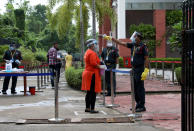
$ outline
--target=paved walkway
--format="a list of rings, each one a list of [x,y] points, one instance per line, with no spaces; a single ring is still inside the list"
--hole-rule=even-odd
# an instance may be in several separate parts
[[[65,81],[64,74],[60,76],[62,76],[59,86],[59,117],[67,120],[66,123],[78,123],[82,121],[80,120],[85,120],[85,123],[90,122],[97,122],[110,123],[123,120],[122,122],[129,122],[133,122],[131,120],[127,119],[129,114],[131,113],[129,109],[131,106],[131,96],[126,92],[130,91],[130,83],[127,83],[130,81],[129,76],[118,75],[117,78],[118,91],[126,93],[118,94],[115,98],[115,103],[120,105],[120,107],[112,109],[104,107],[102,104],[102,95],[98,95],[96,107],[100,112],[99,114],[92,114],[84,112],[85,106],[85,92],[81,92],[73,89],[69,87]],[[43,92],[36,92],[36,96],[23,96],[23,92],[19,92],[23,89],[23,79],[19,78],[17,86],[18,95],[11,95],[9,89],[8,95],[4,95],[0,94],[1,103],[0,108],[0,121],[1,125],[8,123],[17,123],[19,119],[30,120],[40,120],[44,121],[54,117],[54,91],[49,85],[46,89],[42,89]],[[180,94],[164,94],[160,95],[146,95],[146,102],[147,112],[143,113],[143,117],[133,124],[131,123],[130,126],[125,128],[126,129],[138,131],[143,129],[147,131],[164,131],[170,129],[176,130],[180,130]],[[36,86],[36,77],[28,77],[28,86]],[[150,89],[151,90],[160,86],[160,80],[158,84],[157,81],[153,81],[152,88],[148,88],[146,83],[146,90]],[[161,86],[160,88],[162,91],[164,87],[166,90],[170,89],[174,90],[173,86],[165,87]],[[110,97],[106,97],[106,104],[110,103]],[[144,82],[150,84],[151,81],[146,81]],[[3,81],[0,81],[0,85],[2,85]],[[180,87],[177,86],[176,88],[180,90]],[[97,129],[99,127],[93,126]],[[111,126],[115,128],[115,125]],[[127,80],[127,82],[124,81]]]

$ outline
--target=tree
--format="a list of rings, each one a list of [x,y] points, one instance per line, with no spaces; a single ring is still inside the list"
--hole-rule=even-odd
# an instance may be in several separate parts
[[[79,0],[49,0],[48,17],[51,28],[57,30],[59,37],[63,37],[68,30],[69,28],[70,23],[72,23],[73,18],[75,18],[77,24],[76,28],[77,32],[76,39],[76,45],[80,45],[80,27],[79,23],[80,18],[79,13],[75,13],[75,12],[79,12]],[[111,0],[96,0],[95,5],[96,3],[96,16],[99,23],[102,23],[105,16],[110,16],[110,17],[113,22],[111,23],[115,23],[115,18],[116,15],[114,11],[110,6]],[[82,10],[83,10],[84,30],[84,34],[86,37],[87,33],[89,20],[89,11],[93,10],[92,9],[92,1],[90,0],[82,0],[83,4]],[[55,13],[52,13],[52,10],[55,5],[60,2],[64,3],[59,7]]]

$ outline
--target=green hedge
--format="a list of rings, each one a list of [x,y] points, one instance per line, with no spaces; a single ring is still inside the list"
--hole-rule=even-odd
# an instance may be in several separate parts
[[[181,58],[149,58],[150,61],[181,61]],[[164,68],[167,69],[171,69],[172,67],[172,63],[164,63]],[[152,62],[151,64],[150,62],[151,68],[155,68],[156,66],[156,62]],[[180,67],[181,67],[181,63],[175,63],[174,66],[175,68]],[[157,68],[161,69],[162,67],[162,63],[157,63]]]
[[[76,69],[73,67],[68,67],[70,68],[66,69],[65,74],[66,80],[69,86],[75,89],[81,90],[82,76],[83,69]]]
[[[175,72],[177,80],[181,85],[182,81],[181,83],[182,79],[181,81],[182,78],[181,73],[182,69],[183,68],[179,67],[175,69]]]
[[[47,52],[42,50],[40,50],[36,52],[35,55],[35,59],[38,61],[42,62],[46,62],[47,60]]]

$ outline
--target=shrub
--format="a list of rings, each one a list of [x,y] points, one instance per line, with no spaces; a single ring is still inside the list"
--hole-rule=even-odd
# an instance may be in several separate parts
[[[177,80],[180,84],[182,84],[182,80],[181,73],[182,69],[183,68],[179,67],[175,69],[175,72]]]
[[[82,76],[83,69],[76,69],[73,67],[68,67],[70,68],[66,69],[65,74],[66,79],[69,86],[76,89],[81,90]]]
[[[0,48],[0,55],[2,55],[6,52],[5,51],[9,49],[9,46],[7,45],[1,45]]]
[[[35,57],[33,52],[30,50],[23,47],[20,47],[19,49],[21,52],[23,58],[23,62],[29,63],[33,63],[35,61]]]
[[[35,55],[35,59],[38,61],[42,62],[46,62],[47,60],[47,52],[42,50],[40,50],[36,52]]]
[[[181,61],[181,58],[149,58],[150,61]],[[172,67],[172,63],[164,63],[164,68],[167,69],[171,69]],[[155,68],[156,66],[156,62],[152,62],[150,63],[151,67],[151,68]],[[181,63],[174,63],[174,67],[176,68],[177,67],[181,67]],[[157,62],[159,63],[157,63],[157,68],[161,69],[162,67],[162,63]]]
[[[119,68],[124,68],[124,64],[123,57],[119,57]]]

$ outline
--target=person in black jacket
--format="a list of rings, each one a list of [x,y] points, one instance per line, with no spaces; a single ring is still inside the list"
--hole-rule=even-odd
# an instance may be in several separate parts
[[[117,49],[113,46],[112,42],[108,41],[110,42],[107,42],[107,47],[103,49],[101,56],[102,60],[103,60],[108,70],[109,69],[114,69],[118,68],[118,57],[119,59],[118,49]],[[107,88],[107,92],[106,96],[111,96],[111,75],[110,71],[105,71],[105,79]],[[116,76],[114,71],[113,73],[113,78],[112,76],[113,83],[114,95],[116,95]]]
[[[22,59],[21,52],[17,50],[16,49],[16,45],[14,44],[10,44],[9,49],[10,50],[8,50],[4,53],[3,60],[8,63],[9,62],[13,63],[12,64],[12,68],[19,68],[19,64],[20,64]],[[7,92],[6,92],[8,88],[9,84],[9,83],[11,76],[6,76],[3,83],[3,87],[2,92],[3,94],[7,94]],[[12,83],[11,90],[11,94],[17,94],[17,92],[15,90],[17,82],[17,76],[12,76]]]

